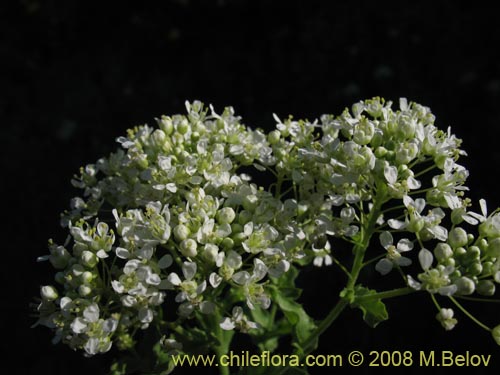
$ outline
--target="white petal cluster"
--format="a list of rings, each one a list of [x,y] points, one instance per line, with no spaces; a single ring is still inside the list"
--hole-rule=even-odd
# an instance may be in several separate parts
[[[54,330],[56,340],[92,355],[108,351],[115,342],[119,349],[132,349],[136,331],[165,324],[164,314],[168,314],[168,327],[184,327],[166,334],[179,346],[185,329],[205,329],[203,322],[216,321],[220,329],[251,332],[259,326],[251,320],[274,303],[271,285],[296,265],[328,266],[339,261],[335,256],[337,242],[345,241],[374,256],[366,263],[383,275],[411,264],[421,264],[417,277],[406,276],[404,281],[412,288],[446,296],[479,294],[491,297],[500,281],[500,212],[488,214],[485,200],[479,202],[481,214],[470,211],[471,201],[465,197],[468,171],[458,163],[461,141],[450,132],[437,129],[430,109],[402,98],[394,111],[391,102],[376,98],[356,103],[339,116],[325,115],[313,122],[275,117],[277,127],[268,134],[245,127],[230,106],[220,114],[200,102],[186,103],[187,115],[161,116],[155,128],[144,124],[117,138],[119,150],[81,169],[71,182],[83,193],[71,200],[70,209],[62,215],[61,225],[70,232],[64,246],[49,241],[49,254],[38,259],[49,261],[56,270],[53,284],[41,287],[38,323]],[[447,330],[456,324],[450,309],[442,309],[437,318]],[[253,182],[250,173],[265,180],[272,176],[265,187]],[[369,238],[376,232],[380,245]],[[471,234],[471,226],[477,226],[478,235]]]

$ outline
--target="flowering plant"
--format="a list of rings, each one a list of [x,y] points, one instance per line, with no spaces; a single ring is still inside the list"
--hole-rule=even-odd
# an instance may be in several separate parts
[[[500,213],[496,210],[488,214],[485,200],[479,200],[480,213],[471,211],[472,201],[466,197],[468,171],[458,163],[461,141],[450,132],[438,129],[429,108],[400,99],[398,110],[392,110],[392,103],[378,98],[357,102],[339,116],[325,115],[315,122],[276,119],[276,129],[268,133],[244,126],[229,106],[221,115],[199,102],[186,103],[187,115],[161,116],[155,128],[145,125],[129,130],[126,136],[116,138],[121,147],[115,152],[82,169],[72,182],[83,194],[71,200],[71,208],[62,214],[62,224],[70,233],[62,246],[49,240],[49,255],[38,258],[49,261],[56,270],[54,284],[41,286],[41,299],[37,307],[38,323],[54,330],[54,342],[60,341],[90,356],[109,351],[112,347],[129,352],[142,342],[151,349],[141,362],[126,356],[113,363],[111,373],[155,372],[165,374],[173,371],[172,353],[228,353],[236,330],[247,335],[258,350],[276,351],[281,337],[289,336],[298,356],[305,356],[317,347],[318,339],[346,307],[361,309],[365,322],[374,327],[389,317],[383,299],[414,293],[427,293],[436,306],[437,319],[447,331],[458,323],[452,306],[487,330],[500,345],[500,325],[492,329],[478,320],[459,302],[463,299],[483,299],[494,296],[500,277]],[[337,267],[347,280],[335,306],[322,321],[315,321],[297,300],[300,292],[294,281],[300,272],[308,267]],[[359,282],[362,271],[375,269],[377,278],[395,271],[401,275],[400,284],[389,290],[377,291]],[[414,262],[420,265],[418,273],[408,274],[404,269]],[[344,253],[341,241],[353,247],[349,260]],[[253,181],[261,174],[264,187]],[[245,373],[262,372],[256,368],[247,368]],[[219,367],[220,373],[229,373],[228,367]],[[283,374],[287,369],[279,368],[272,371]]]

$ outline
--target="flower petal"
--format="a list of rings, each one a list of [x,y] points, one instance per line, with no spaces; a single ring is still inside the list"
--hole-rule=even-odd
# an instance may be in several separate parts
[[[428,250],[424,248],[422,248],[419,253],[418,255],[419,261],[421,266],[424,271],[428,270],[431,266],[433,261],[433,257],[432,253]]]
[[[385,231],[380,234],[379,239],[382,246],[386,249],[393,244],[393,237],[391,233],[387,231]]]
[[[382,258],[384,259],[379,260],[376,265],[375,268],[377,271],[383,275],[385,275],[389,273],[392,269],[393,267],[393,263],[389,260],[386,258]]]

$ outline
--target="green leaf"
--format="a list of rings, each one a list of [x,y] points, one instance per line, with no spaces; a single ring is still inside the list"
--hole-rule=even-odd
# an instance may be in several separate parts
[[[312,318],[306,313],[301,304],[297,303],[292,299],[281,294],[279,290],[274,290],[273,298],[280,308],[288,321],[294,326],[294,333],[299,344],[305,342],[309,337],[311,333],[315,330],[316,326]]]
[[[366,288],[359,285],[354,288],[355,297],[353,302],[351,303],[351,307],[358,308],[363,312],[363,318],[368,325],[373,328],[377,326],[379,323],[388,319],[388,314],[385,305],[380,298],[370,298],[378,293],[377,291]]]

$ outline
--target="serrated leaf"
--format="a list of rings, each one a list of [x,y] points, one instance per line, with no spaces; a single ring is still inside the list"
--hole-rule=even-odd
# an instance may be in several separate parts
[[[377,294],[377,291],[373,290],[360,286],[356,286],[354,291],[355,293],[355,297],[354,301],[351,305],[352,307],[359,308],[363,314],[363,318],[368,325],[373,328],[377,326],[379,323],[388,319],[388,314],[385,305],[380,298],[366,298]]]

